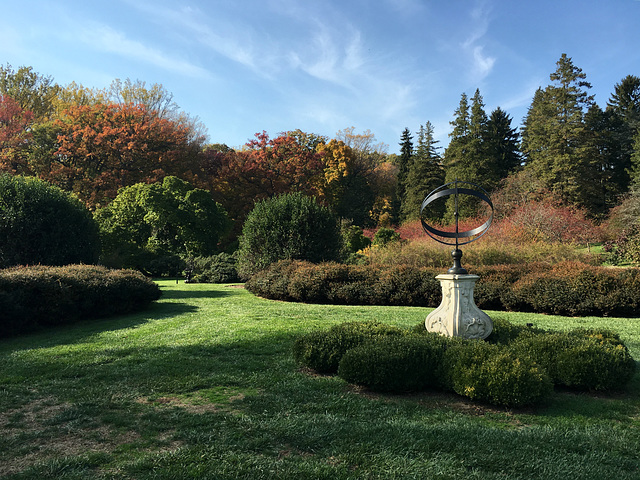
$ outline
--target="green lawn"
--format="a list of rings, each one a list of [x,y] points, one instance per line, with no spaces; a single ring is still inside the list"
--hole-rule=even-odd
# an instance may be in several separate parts
[[[547,403],[534,409],[512,411],[474,403],[454,395],[431,393],[398,396],[370,394],[333,377],[317,376],[297,369],[289,353],[295,335],[349,320],[376,320],[407,327],[421,322],[430,309],[395,307],[355,307],[293,304],[257,299],[243,289],[220,285],[188,285],[162,281],[163,299],[144,313],[78,325],[0,341],[0,479],[96,478],[157,479],[209,478],[214,479],[339,479],[343,478],[416,479],[640,479],[640,373],[625,390],[611,395],[556,392]],[[619,331],[636,359],[640,359],[640,319],[594,318],[590,319],[487,312],[518,323],[533,322],[537,326],[560,329],[587,326],[607,327]]]

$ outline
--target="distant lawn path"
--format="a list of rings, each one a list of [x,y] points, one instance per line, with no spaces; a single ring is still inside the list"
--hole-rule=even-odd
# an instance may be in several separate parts
[[[454,395],[431,393],[397,396],[374,395],[350,386],[338,378],[317,376],[299,370],[290,356],[291,344],[298,334],[350,320],[376,320],[409,328],[424,320],[430,308],[368,307],[295,304],[258,299],[243,289],[225,285],[190,285],[160,280],[164,296],[149,311],[0,341],[0,478],[15,479],[49,478],[72,479],[289,479],[403,478],[550,479],[640,479],[640,375],[636,375],[626,391],[608,395],[557,391],[547,403],[535,409],[512,411],[472,403]],[[516,323],[532,322],[538,327],[558,329],[593,326],[618,331],[636,359],[640,359],[640,319],[598,318],[590,319],[490,312]]]

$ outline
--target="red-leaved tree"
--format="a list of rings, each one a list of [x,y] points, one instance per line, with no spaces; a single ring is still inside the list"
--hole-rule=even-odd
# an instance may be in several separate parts
[[[0,171],[15,174],[26,174],[30,173],[27,165],[25,150],[31,137],[30,128],[33,120],[33,116],[31,112],[23,110],[13,99],[5,95],[0,95]]]
[[[283,133],[271,140],[266,132],[255,134],[255,138],[246,144],[246,149],[239,151],[228,149],[210,149],[204,151],[202,166],[208,180],[207,185],[216,201],[223,205],[236,224],[240,224],[253,207],[255,202],[286,193],[299,192],[309,195],[318,195],[324,167],[321,155],[299,142],[296,137]]]

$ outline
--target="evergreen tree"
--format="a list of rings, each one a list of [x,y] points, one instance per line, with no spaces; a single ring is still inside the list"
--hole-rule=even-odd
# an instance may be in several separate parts
[[[506,177],[520,168],[521,162],[521,158],[518,141],[519,135],[516,128],[511,127],[511,119],[507,113],[498,107],[490,115],[487,126],[486,141],[485,140],[487,155],[491,163],[493,173],[492,178],[488,178],[487,190],[493,190],[498,185],[499,181]]]
[[[586,89],[591,87],[581,69],[573,65],[571,59],[563,54],[557,64],[557,70],[549,76],[555,84],[549,86],[543,91],[538,90],[524,122],[523,135],[523,149],[527,157],[527,168],[531,168],[536,176],[541,179],[543,185],[565,201],[580,206],[590,207],[595,194],[593,182],[596,167],[593,163],[593,157],[589,155],[588,137],[584,119],[587,110],[593,103],[593,96],[588,95]]]
[[[437,152],[437,142],[434,138],[434,129],[432,123],[428,122],[424,126],[420,126],[417,142],[417,146],[413,161],[407,175],[405,197],[402,207],[401,215],[404,220],[412,220],[419,217],[421,204],[425,197],[444,182],[444,170],[441,163],[441,159]],[[445,209],[436,207],[429,210],[433,219],[441,219]]]
[[[413,138],[408,128],[405,128],[402,134],[400,145],[401,149],[400,154],[397,158],[398,165],[397,186],[396,194],[397,196],[397,206],[396,211],[400,220],[405,220],[402,218],[403,204],[405,201],[405,194],[407,186],[407,177],[408,173],[412,167],[413,157]]]
[[[640,190],[640,131],[638,131],[634,138],[633,148],[633,152],[630,159],[631,167],[629,171],[631,178],[631,184],[632,188],[636,190]]]
[[[607,104],[607,110],[611,110],[619,114],[632,129],[634,134],[640,126],[640,78],[633,75],[628,75],[619,83],[615,85],[615,90]]]
[[[614,138],[619,156],[617,166],[618,176],[630,182],[629,176],[636,176],[636,167],[632,167],[632,158],[635,159],[639,153],[634,148],[635,143],[634,139],[640,130],[640,78],[629,74],[619,83],[615,85],[615,90],[607,104],[606,113],[610,121],[611,134]],[[619,186],[624,191],[629,187],[623,183]]]
[[[592,213],[599,214],[605,213],[608,209],[618,204],[620,195],[627,191],[630,183],[630,177],[632,138],[627,139],[628,131],[622,117],[611,109],[603,110],[598,106],[594,104],[588,111],[585,117],[587,156],[585,163],[592,167],[583,173],[590,176],[590,182],[594,197],[590,199],[589,207]]]
[[[484,108],[483,100],[478,89],[476,91],[472,103],[470,114],[466,95],[462,94],[460,104],[456,112],[456,118],[450,123],[454,128],[450,135],[452,139],[449,146],[445,151],[445,164],[446,172],[445,181],[449,183],[457,180],[475,183],[485,188],[489,175],[490,168],[488,164],[484,143],[488,125],[488,121]],[[467,217],[474,216],[477,212],[478,201],[474,197],[464,196],[458,198],[458,212],[461,217]],[[455,209],[454,201],[451,197],[447,202],[447,211],[446,219],[452,221]]]

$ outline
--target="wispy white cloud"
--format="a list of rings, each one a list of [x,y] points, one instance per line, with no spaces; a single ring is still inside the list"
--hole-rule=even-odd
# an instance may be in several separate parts
[[[363,68],[365,63],[361,50],[361,33],[355,30],[350,33],[350,38],[339,34],[319,23],[311,40],[306,44],[302,43],[297,47],[290,50],[287,55],[291,60],[291,67],[298,69],[317,79],[335,84],[352,90],[362,77],[368,75]]]
[[[543,85],[543,78],[539,78],[531,81],[523,88],[504,99],[500,103],[501,108],[507,111],[530,105],[537,89]],[[520,121],[520,118],[515,120]]]
[[[79,39],[88,46],[94,49],[114,54],[157,66],[163,69],[181,73],[188,76],[197,77],[206,77],[209,75],[207,71],[184,60],[168,56],[161,51],[137,41],[129,39],[125,34],[106,25],[96,23],[89,25],[79,32]]]
[[[264,38],[254,41],[253,36],[253,29],[250,24],[224,17],[212,17],[202,10],[194,7],[164,7],[155,3],[137,2],[131,2],[131,6],[142,12],[157,23],[171,28],[176,32],[182,32],[184,38],[188,38],[190,43],[202,45],[208,50],[252,70],[257,73],[266,74],[268,70],[268,56],[263,54],[269,49]],[[265,50],[260,52],[260,44]]]
[[[462,42],[461,46],[466,58],[470,61],[470,65],[469,72],[475,83],[479,83],[490,74],[496,61],[495,57],[485,54],[484,50],[484,46],[481,42],[486,35],[489,29],[489,11],[484,1],[479,1],[470,13],[470,18],[472,23],[469,36]]]

